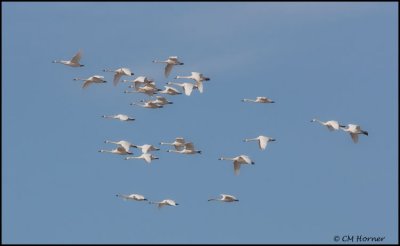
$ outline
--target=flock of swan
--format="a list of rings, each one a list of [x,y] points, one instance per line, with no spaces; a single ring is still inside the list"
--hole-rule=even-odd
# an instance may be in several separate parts
[[[191,76],[176,76],[175,79],[189,79],[195,81],[195,83],[186,82],[182,83],[172,82],[166,82],[168,86],[164,86],[164,90],[157,88],[154,80],[145,76],[140,76],[132,80],[122,80],[123,83],[129,82],[133,83],[127,88],[133,88],[133,91],[124,90],[124,93],[143,93],[151,97],[158,93],[172,96],[183,94],[178,90],[170,85],[181,87],[183,92],[186,96],[190,96],[195,89],[203,94],[203,81],[209,81],[209,78],[198,72],[191,72]],[[124,140],[116,141],[106,140],[105,143],[115,144],[117,147],[111,150],[99,150],[99,152],[116,154],[121,155],[132,155],[130,148],[137,148],[141,150],[142,154],[138,156],[128,156],[124,158],[125,160],[136,159],[142,159],[148,164],[159,158],[149,152],[157,151],[161,150],[152,144],[136,145]],[[311,122],[317,122],[326,127],[331,131],[341,130],[349,133],[354,143],[358,143],[358,135],[361,134],[368,136],[368,132],[361,129],[360,125],[352,124],[348,124],[347,127],[334,120],[324,122],[317,119],[312,119]],[[166,151],[182,154],[201,154],[202,150],[197,150],[192,142],[188,142],[182,137],[176,137],[173,142],[160,142],[159,145],[169,145],[175,147]],[[165,199],[158,202],[150,201],[142,195],[138,194],[117,194],[116,196],[125,200],[142,201],[146,201],[150,204],[157,204],[158,208],[165,206],[175,206],[179,204],[171,199]],[[217,160],[224,160],[233,161],[234,174],[239,175],[240,166],[246,164],[256,164],[248,155],[241,154],[235,157],[221,157]],[[161,108],[168,104],[174,104],[162,96],[156,96],[156,100],[144,100],[138,101],[144,104],[136,103],[131,103],[131,105],[154,109]],[[184,63],[180,62],[177,56],[171,56],[167,59],[162,61],[153,59],[153,63],[165,63],[164,76],[168,78],[174,66],[179,65],[184,65]],[[116,87],[123,76],[132,76],[135,74],[128,68],[123,67],[116,69],[103,69],[103,72],[114,72],[113,83]],[[100,75],[94,75],[88,78],[74,78],[75,81],[84,81],[82,88],[86,88],[93,84],[97,84],[106,83],[105,77]],[[260,150],[265,150],[269,142],[277,141],[276,139],[266,136],[261,135],[254,138],[247,138],[243,140],[244,142],[257,141]],[[53,63],[60,63],[72,67],[84,67],[80,62],[82,55],[81,51],[77,51],[79,52],[69,60],[54,60]],[[235,196],[221,193],[219,198],[213,198],[207,200],[209,201],[234,202],[240,201]],[[124,114],[118,114],[114,115],[104,115],[101,117],[123,121],[134,121],[134,118]],[[241,102],[260,103],[276,103],[272,99],[265,97],[257,97],[254,99],[242,99]]]

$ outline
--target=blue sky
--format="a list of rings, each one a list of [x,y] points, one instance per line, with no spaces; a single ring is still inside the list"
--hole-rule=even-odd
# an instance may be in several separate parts
[[[120,3],[10,3],[2,3],[2,147],[2,243],[333,243],[334,236],[356,235],[384,237],[384,243],[397,243],[398,236],[398,3],[392,3]],[[175,104],[154,110],[130,106],[131,102],[148,98],[143,94],[124,94],[127,84],[112,85],[112,74],[101,72],[105,68],[115,69],[128,66],[138,76],[151,76],[160,88],[177,75],[189,75],[191,71],[201,72],[212,79],[204,84],[204,94],[194,91],[190,98],[184,95],[167,97]],[[161,141],[170,141],[179,136],[191,141],[203,154],[188,156],[167,152],[167,145],[153,154],[161,158],[148,165],[141,160],[123,160],[122,156],[98,153],[98,149],[112,149],[113,145],[105,144],[104,140],[127,140],[137,144],[157,144]],[[370,136],[362,135],[358,144],[354,144],[346,132],[330,132],[323,126],[309,122],[312,118],[359,124]],[[114,196],[118,193],[140,193],[152,200],[174,199],[181,205],[160,209],[145,203],[124,201]],[[257,164],[242,166],[240,176],[234,176],[231,162],[217,160],[222,156],[232,157],[241,154],[248,154]],[[184,65],[175,67],[167,80],[163,76],[163,64],[152,64],[153,59],[163,59],[177,55]],[[74,77],[88,77],[95,74],[104,75],[110,83],[93,85],[84,90]],[[86,67],[74,68],[50,62],[55,59],[70,59],[80,48],[83,53],[81,62]],[[243,143],[242,139],[255,137],[262,134],[276,138],[264,151],[260,151],[255,142]],[[276,104],[259,104],[243,103],[240,99],[266,95],[274,100]],[[240,201],[236,203],[206,202],[221,193],[234,194]],[[119,113],[131,115],[137,120],[130,123],[104,119],[100,116]]]

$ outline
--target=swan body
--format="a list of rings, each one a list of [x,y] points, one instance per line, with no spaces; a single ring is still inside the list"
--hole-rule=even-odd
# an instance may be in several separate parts
[[[177,56],[170,56],[167,60],[161,61],[157,60],[153,60],[153,63],[166,63],[166,65],[164,73],[165,77],[168,77],[174,65],[183,65],[185,64],[179,61]]]
[[[261,136],[255,137],[257,138],[246,139],[242,140],[245,142],[254,141],[258,141],[259,147],[261,150],[265,150],[266,147],[268,142],[272,141],[276,141],[277,140],[269,137],[268,137],[260,135]]]
[[[104,142],[106,143],[110,143],[115,144],[122,147],[127,151],[129,151],[130,147],[134,147],[136,145],[133,145],[133,144],[129,142],[124,140],[116,141],[105,140]]]
[[[86,79],[80,78],[74,78],[73,80],[77,81],[78,80],[83,80],[84,82],[82,88],[86,88],[90,85],[94,83],[104,83],[108,82],[104,80],[104,76],[96,75],[94,75]]]
[[[185,144],[186,143],[184,138],[180,137],[176,137],[174,142],[170,143],[164,142],[160,142],[160,145],[170,145],[174,146],[176,150],[182,150],[184,148]]]
[[[111,115],[109,116],[104,115],[101,117],[106,118],[117,119],[121,121],[134,121],[135,119],[128,116],[124,114],[119,114],[115,115]]]
[[[143,103],[149,102],[160,105],[172,104],[174,103],[169,101],[164,97],[160,96],[156,96],[156,100],[144,101],[146,100],[140,100],[140,102],[145,102]]]
[[[148,201],[148,199],[146,199],[143,195],[137,194],[131,194],[127,195],[121,194],[117,194],[116,197],[119,197],[126,201],[126,200],[143,201]]]
[[[79,62],[81,58],[82,54],[81,50],[80,52],[79,50],[72,59],[67,61],[63,60],[54,60],[53,63],[60,63],[68,66],[75,67],[81,67],[85,66],[79,63]]]
[[[349,133],[354,143],[358,143],[358,136],[359,134],[363,134],[367,136],[368,136],[368,132],[361,129],[362,128],[358,125],[352,124],[348,124],[347,128],[343,127],[341,127],[339,128],[346,132],[350,132]]]
[[[125,160],[134,159],[142,159],[146,161],[146,163],[150,164],[152,160],[159,159],[159,158],[148,153],[143,153],[142,155],[138,156],[136,156],[126,157]]]
[[[149,144],[144,144],[146,145],[132,145],[132,147],[136,148],[140,148],[142,152],[143,153],[147,153],[151,151],[156,151],[160,150],[160,149],[154,146]]]
[[[156,92],[161,90],[159,89],[157,89],[154,84],[147,84],[144,86],[136,88],[135,86],[135,91],[124,91],[124,93],[143,93],[149,96],[153,96],[153,95],[158,93]],[[134,86],[128,86],[131,88]]]
[[[230,202],[235,202],[240,201],[237,198],[231,195],[224,194],[220,194],[220,198],[212,198],[207,201],[215,201]]]
[[[250,159],[249,156],[245,155],[239,155],[239,156],[232,158],[228,158],[222,157],[218,159],[221,160],[229,160],[233,161],[234,167],[234,171],[235,175],[239,175],[240,167],[241,164],[255,164],[255,162]]]
[[[317,119],[312,119],[311,122],[317,122],[321,124],[322,125],[326,126],[330,131],[339,130],[340,127],[346,127],[342,125],[340,125],[338,121],[332,120],[324,122]]]
[[[135,74],[128,68],[120,68],[115,70],[107,69],[103,69],[104,72],[114,72],[114,76],[113,83],[115,87],[118,83],[121,77],[125,75],[126,76],[132,76]]]
[[[131,103],[131,105],[141,106],[140,107],[155,109],[158,108],[163,108],[163,106],[158,104],[151,101],[149,101],[147,102],[143,103],[145,104]]]
[[[179,150],[167,150],[167,152],[173,152],[183,154],[196,154],[196,153],[200,154],[203,152],[200,150],[195,150],[193,143],[189,142],[190,143],[185,143],[183,149]]]
[[[130,155],[133,153],[128,151],[124,148],[125,147],[120,146],[115,149],[111,150],[99,150],[99,152],[105,153],[109,153],[123,155]]]
[[[275,103],[274,101],[266,97],[256,97],[255,101],[254,99],[242,99],[243,102],[248,102],[263,103]]]
[[[157,204],[157,206],[158,208],[162,208],[164,206],[175,206],[180,205],[173,200],[169,199],[164,199],[166,200],[163,200],[159,202],[154,202],[150,201],[149,204]]]

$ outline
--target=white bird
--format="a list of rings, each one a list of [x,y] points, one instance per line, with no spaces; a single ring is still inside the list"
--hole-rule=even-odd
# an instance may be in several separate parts
[[[265,150],[266,147],[268,142],[272,141],[276,141],[276,139],[260,135],[261,136],[255,137],[257,138],[247,139],[242,140],[245,142],[254,141],[258,141],[259,145],[259,147],[261,150]]]
[[[177,56],[170,56],[167,60],[163,61],[155,60],[153,60],[153,63],[165,63],[167,64],[165,68],[165,72],[164,73],[165,77],[168,77],[174,65],[183,65],[185,64],[179,61]]]
[[[123,121],[134,121],[135,119],[128,116],[124,114],[116,114],[118,115],[114,115],[108,116],[104,115],[101,117],[105,118],[109,118],[116,119]]]
[[[166,200],[162,200],[161,202],[154,202],[150,201],[149,204],[158,204],[158,208],[162,208],[162,207],[167,205],[170,206],[175,206],[180,204],[176,203],[174,200],[168,199],[164,199]]]
[[[134,75],[134,73],[128,68],[120,68],[115,70],[107,69],[103,69],[104,72],[115,72],[113,82],[113,83],[115,87],[118,83],[120,79],[123,75],[130,76]]]
[[[354,143],[358,143],[358,134],[363,134],[367,136],[368,136],[368,132],[361,129],[362,128],[358,125],[352,124],[348,124],[347,128],[343,127],[339,127],[344,131],[349,132],[352,139]]]
[[[346,127],[344,126],[339,124],[338,121],[332,120],[324,122],[323,122],[317,119],[312,119],[311,122],[317,122],[321,124],[322,125],[326,126],[330,131],[339,130],[339,127]]]
[[[211,79],[202,75],[204,74],[202,74],[198,72],[191,72],[191,75],[189,76],[176,76],[175,79],[181,79],[179,78],[187,79],[191,79],[196,81],[196,84],[201,94],[202,92],[203,94],[203,81],[208,81]]]
[[[168,85],[175,85],[183,88],[183,90],[185,94],[185,95],[190,96],[193,90],[194,89],[198,89],[198,86],[196,84],[190,83],[184,82],[186,83],[179,83],[171,82],[167,82]]]
[[[134,105],[146,108],[154,109],[159,108],[163,108],[163,106],[158,104],[151,101],[147,101],[149,102],[145,102],[144,104],[135,103],[131,103],[130,105]]]
[[[125,148],[126,151],[129,151],[130,147],[134,147],[136,145],[133,145],[133,144],[129,142],[124,140],[116,141],[105,140],[104,142],[106,143],[110,143],[115,144],[124,148]]]
[[[159,159],[159,158],[148,153],[143,153],[142,155],[138,156],[136,156],[126,157],[125,160],[134,159],[142,159],[146,161],[147,163],[151,163],[152,160]]]
[[[274,103],[276,102],[266,97],[256,97],[256,100],[252,99],[242,99],[243,102],[248,102],[263,103]]]
[[[144,152],[144,154],[149,152],[152,151],[156,151],[160,150],[160,149],[152,145],[148,144],[143,144],[145,145],[130,145],[135,148],[140,148],[142,152],[143,154]]]
[[[176,137],[174,142],[170,143],[164,142],[160,142],[160,145],[172,145],[174,146],[176,150],[182,150],[184,147],[186,142],[185,142],[184,138],[180,137]]]
[[[191,79],[197,81],[195,82],[208,81],[211,79],[202,75],[204,74],[202,74],[198,72],[191,72],[191,75],[189,76],[176,76],[175,79]]]
[[[126,155],[130,155],[133,153],[128,151],[127,151],[124,147],[120,146],[115,149],[111,150],[99,150],[99,152],[111,153],[113,154]]]
[[[146,199],[143,195],[137,194],[131,194],[127,195],[121,194],[117,194],[116,196],[121,198],[126,201],[127,200],[144,201],[148,201],[148,199]]]
[[[155,85],[154,83],[154,79],[149,78],[145,76],[140,76],[138,77],[132,81],[127,80],[123,80],[123,82],[130,82],[134,83],[134,88],[137,90],[138,89],[140,84],[151,84]]]
[[[146,101],[144,100],[140,100],[140,102],[146,102],[144,103],[149,102],[154,103],[160,105],[172,104],[174,103],[169,101],[164,97],[160,96],[156,96],[156,100],[150,100]]]
[[[234,167],[234,171],[235,175],[239,175],[240,167],[241,164],[255,164],[255,162],[250,159],[249,156],[245,155],[239,155],[239,156],[232,158],[228,158],[222,157],[217,160],[229,160],[233,161]]]
[[[154,84],[146,84],[146,85],[141,87],[135,88],[135,91],[124,91],[124,93],[143,93],[149,96],[153,96],[153,95],[158,93],[156,92],[161,90],[159,89],[157,89]],[[129,88],[133,88],[135,86],[129,86]]]
[[[220,194],[220,198],[212,198],[207,200],[210,201],[216,201],[229,202],[233,202],[240,201],[237,198],[231,195],[224,194]]]
[[[68,61],[62,60],[54,60],[53,63],[59,63],[73,67],[82,67],[85,65],[81,65],[79,62],[81,58],[82,54],[81,51],[78,51],[78,52],[72,59]]]
[[[158,92],[162,94],[174,95],[178,95],[183,94],[176,89],[172,87],[168,86],[165,86],[164,85],[165,89]]]
[[[80,78],[76,78],[72,79],[76,81],[78,80],[80,80],[84,81],[82,88],[86,88],[93,83],[104,83],[108,82],[104,80],[104,76],[96,75],[94,75],[86,79]]]
[[[203,152],[200,150],[195,150],[195,148],[193,144],[194,143],[188,142],[190,143],[185,143],[183,149],[181,150],[167,150],[167,152],[173,152],[183,154],[194,154],[198,153],[200,154]]]

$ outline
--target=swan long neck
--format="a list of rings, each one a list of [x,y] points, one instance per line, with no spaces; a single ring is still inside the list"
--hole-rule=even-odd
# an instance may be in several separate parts
[[[192,79],[192,76],[177,76],[174,78],[179,79]]]
[[[324,122],[323,122],[317,119],[312,119],[315,121],[323,125],[326,123]]]
[[[103,69],[103,72],[115,72],[115,70],[107,69]]]
[[[169,63],[166,61],[162,61],[156,59],[152,61],[154,62],[152,63]]]
[[[174,145],[174,143],[172,143],[160,142],[161,145]]]
[[[221,157],[220,160],[230,160],[231,161],[235,159],[233,158]]]
[[[108,140],[105,140],[105,144],[106,143],[119,144],[117,142]]]
[[[259,139],[257,138],[252,138],[250,139],[244,139],[245,142],[252,141],[256,141]]]
[[[87,79],[81,78],[75,78],[72,80],[76,81],[80,80],[85,81]]]
[[[109,150],[99,150],[99,152],[101,152],[104,153],[102,152],[109,153],[115,153],[113,151]]]
[[[244,99],[241,101],[246,102],[256,102],[256,100],[250,99]]]

